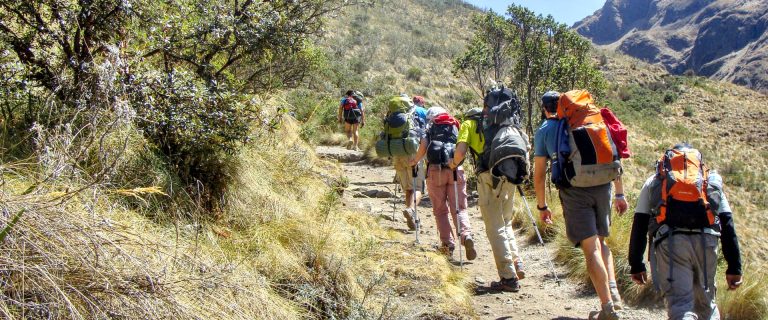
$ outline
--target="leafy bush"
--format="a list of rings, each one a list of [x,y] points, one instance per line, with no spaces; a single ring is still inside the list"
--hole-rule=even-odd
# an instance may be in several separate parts
[[[416,67],[411,67],[407,70],[406,75],[406,79],[414,81],[420,81],[422,76],[423,76],[423,72],[420,68]]]

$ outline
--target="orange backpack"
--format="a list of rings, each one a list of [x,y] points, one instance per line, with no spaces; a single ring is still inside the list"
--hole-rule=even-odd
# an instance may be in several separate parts
[[[708,201],[707,194],[709,171],[704,164],[701,153],[697,149],[687,148],[681,149],[671,149],[666,151],[659,160],[657,164],[657,178],[661,180],[661,195],[660,204],[656,218],[657,223],[666,224],[674,228],[683,228],[694,229],[710,227],[717,222],[716,217]]]
[[[608,127],[603,119],[600,108],[595,105],[592,95],[587,90],[573,90],[560,95],[557,107],[557,118],[567,122],[568,145],[570,146],[570,153],[565,161],[564,174],[569,185],[577,187],[588,187],[601,185],[611,182],[621,174],[621,166],[617,149],[610,135]],[[567,186],[568,184],[558,184]]]

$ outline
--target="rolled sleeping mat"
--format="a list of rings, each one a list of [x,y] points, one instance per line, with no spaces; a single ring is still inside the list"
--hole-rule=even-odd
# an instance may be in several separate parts
[[[386,157],[403,156],[407,156],[414,155],[418,151],[419,145],[419,141],[415,138],[405,138],[401,139],[392,139],[390,140],[384,139],[377,141],[375,147],[377,156],[382,158]]]

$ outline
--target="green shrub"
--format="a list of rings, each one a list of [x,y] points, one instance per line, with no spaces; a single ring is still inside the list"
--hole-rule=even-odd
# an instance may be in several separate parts
[[[691,105],[687,105],[684,107],[683,116],[688,117],[693,117],[695,112],[694,112],[695,110],[693,106]]]
[[[423,72],[420,68],[416,67],[411,67],[407,70],[406,75],[406,79],[413,81],[420,81],[422,76],[423,76]]]

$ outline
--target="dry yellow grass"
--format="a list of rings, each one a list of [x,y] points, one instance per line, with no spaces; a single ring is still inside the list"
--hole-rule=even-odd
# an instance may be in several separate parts
[[[409,241],[382,229],[373,218],[362,213],[343,210],[336,189],[342,175],[337,165],[317,159],[312,149],[298,138],[296,124],[287,119],[277,132],[260,136],[261,140],[243,152],[220,219],[206,218],[182,203],[164,206],[169,212],[145,212],[157,207],[144,202],[174,201],[166,196],[168,186],[156,187],[138,185],[116,189],[100,184],[60,201],[67,190],[77,189],[79,181],[62,179],[45,183],[34,182],[40,167],[33,163],[3,164],[0,191],[0,208],[8,212],[0,217],[0,228],[6,224],[13,213],[26,208],[24,216],[11,231],[0,248],[1,282],[0,314],[4,318],[84,319],[122,317],[128,318],[227,319],[368,318],[398,318],[416,315],[462,318],[472,316],[465,276],[454,270],[443,258],[408,245]],[[153,177],[143,177],[135,181],[164,181]],[[141,207],[123,199],[138,199]],[[144,175],[158,174],[147,167]]]

